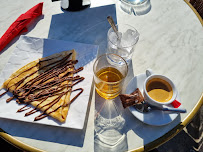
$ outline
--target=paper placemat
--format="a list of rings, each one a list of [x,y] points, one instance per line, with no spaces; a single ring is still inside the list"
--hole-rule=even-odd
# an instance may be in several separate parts
[[[26,64],[39,58],[44,57],[67,50],[75,49],[77,53],[77,57],[78,63],[76,64],[76,68],[83,66],[84,70],[78,73],[81,76],[86,78],[81,82],[74,86],[76,88],[80,88],[80,87],[84,89],[83,93],[70,105],[70,108],[68,113],[67,118],[65,123],[60,123],[59,121],[49,117],[36,121],[34,119],[40,112],[31,115],[26,117],[23,116],[27,111],[16,113],[18,109],[19,109],[25,105],[21,105],[17,104],[15,100],[13,100],[6,104],[6,100],[13,94],[8,93],[0,98],[1,103],[0,104],[0,117],[3,118],[11,119],[29,122],[49,125],[65,127],[78,129],[82,129],[84,125],[85,118],[86,116],[89,99],[93,77],[93,64],[97,55],[98,46],[94,45],[65,41],[48,39],[44,39],[24,36],[21,36],[8,62],[5,67],[2,71],[0,75],[0,85],[2,85],[5,80],[9,78],[11,74]],[[1,89],[0,93],[4,92]]]

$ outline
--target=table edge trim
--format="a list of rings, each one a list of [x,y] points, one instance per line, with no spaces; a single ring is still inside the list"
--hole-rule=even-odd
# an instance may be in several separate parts
[[[152,149],[161,145],[168,141],[176,135],[192,120],[195,115],[199,110],[202,105],[203,101],[203,92],[202,94],[199,101],[198,102],[188,116],[184,119],[182,123],[179,124],[174,128],[161,137],[150,143],[149,143],[146,145],[136,149],[130,150],[131,151],[141,151],[152,150]],[[20,149],[22,149],[28,151],[33,151],[40,152],[44,151],[37,148],[24,143],[12,136],[5,132],[1,129],[0,130],[0,136],[5,140],[16,147]],[[200,22],[202,25],[203,27],[203,20],[199,14],[196,10],[189,2],[190,1],[184,0],[187,5],[191,8],[198,18]],[[162,140],[163,142],[161,143],[158,141]]]
[[[202,25],[203,27],[203,20],[197,11],[188,0],[184,0],[187,5],[191,8],[198,18],[200,22]]]
[[[12,145],[19,149],[27,151],[31,151],[42,152],[44,151],[37,148],[32,146],[31,146],[19,140],[5,132],[4,130],[0,129],[0,137]]]
[[[179,132],[183,130],[183,128],[189,124],[192,120],[203,104],[203,92],[202,95],[201,95],[199,100],[195,106],[184,120],[177,125],[172,129],[162,136],[152,142],[149,143],[144,146],[140,147],[136,149],[130,150],[131,151],[137,152],[144,151],[149,151],[155,148],[160,146],[168,141],[178,134]]]

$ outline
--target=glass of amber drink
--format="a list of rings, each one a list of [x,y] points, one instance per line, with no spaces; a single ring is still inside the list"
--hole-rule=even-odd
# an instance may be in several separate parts
[[[112,99],[118,96],[122,89],[123,83],[126,76],[128,72],[128,66],[126,62],[123,58],[118,55],[114,54],[106,54],[99,56],[96,60],[93,67],[94,75],[94,81],[97,93],[102,97],[106,99]]]

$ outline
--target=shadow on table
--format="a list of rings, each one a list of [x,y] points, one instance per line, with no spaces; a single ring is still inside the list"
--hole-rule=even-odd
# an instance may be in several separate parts
[[[90,95],[87,107],[87,110],[84,123],[84,127],[82,130],[69,128],[64,127],[60,127],[60,122],[58,127],[42,124],[33,123],[20,121],[7,119],[3,118],[0,118],[0,123],[1,125],[0,132],[5,132],[14,137],[20,137],[34,139],[38,140],[51,142],[58,143],[66,145],[70,145],[79,147],[83,147],[87,126],[90,109],[91,105],[92,92],[93,87],[91,87]],[[53,119],[52,120],[57,122],[57,121],[50,117],[49,119]],[[16,101],[11,101],[14,102]]]
[[[107,16],[111,15],[114,19],[116,22],[116,16],[115,5],[107,5],[109,6],[105,6],[93,8],[89,8],[79,12],[72,12],[64,11],[63,13],[54,15],[52,17],[49,33],[48,38],[53,39],[65,40],[79,42],[83,43],[99,45],[100,49],[100,50],[104,51],[106,49],[107,39],[107,32],[110,27],[110,26],[107,20]]]
[[[122,151],[126,151],[128,150],[127,133],[125,129],[124,128],[125,124],[125,120],[122,116],[122,112],[123,110],[119,97],[117,97],[111,100],[106,100],[98,95],[98,94],[95,90],[95,120],[94,141],[94,150],[97,151],[105,151],[114,152],[114,151],[118,152]]]
[[[169,125],[158,126],[154,126],[146,124],[139,120],[132,114],[128,108],[127,108],[123,110],[123,117],[125,120],[125,132],[133,131],[135,134],[135,136],[139,136],[143,141],[143,145],[145,145],[153,141],[155,140],[153,139],[157,139],[166,133],[180,123],[181,119],[180,113],[175,120],[169,123]],[[131,70],[128,75],[127,79],[126,80],[126,87],[132,78],[134,77],[133,72],[133,68],[131,64],[129,66]],[[143,115],[143,119],[148,119],[146,115]],[[166,116],[164,116],[168,121],[170,118]],[[134,83],[138,83],[139,82],[135,82],[136,80],[134,82]],[[127,140],[131,140],[133,139],[129,139]],[[135,67],[134,69],[136,69]]]
[[[99,44],[100,48],[105,48],[106,40],[106,35],[107,31],[105,32],[103,31],[109,29],[108,23],[106,20],[106,16],[110,15],[115,18],[115,5],[100,7],[99,8],[87,9],[82,12],[65,12],[61,14],[54,15],[51,22],[49,34],[48,38],[55,39],[74,41],[92,44]],[[41,125],[42,124],[30,123],[6,119],[0,119],[1,128],[8,133],[13,136],[20,137],[35,139],[45,141],[52,142],[80,147],[83,147],[86,131],[91,102],[89,102],[88,108],[85,120],[84,128],[81,130],[67,128]],[[52,54],[51,45],[49,46],[46,45],[46,39],[44,42],[44,50],[50,50],[47,55],[43,53],[43,57]],[[61,50],[63,46],[58,46],[58,49]]]
[[[54,15],[53,14],[48,38],[53,39],[58,39],[63,40],[74,41],[91,44],[98,44],[103,51],[106,47],[106,37],[107,31],[110,27],[106,19],[107,16],[110,15],[114,18],[116,17],[115,10],[115,5],[111,5],[102,7],[86,9],[80,12],[65,12],[61,14]],[[5,119],[1,118],[0,120],[1,128],[8,133],[13,136],[35,139],[45,141],[52,142],[80,147],[83,147],[86,131],[91,102],[89,102],[88,108],[85,120],[84,128],[81,130],[59,127],[49,126],[33,123],[29,123],[20,121]],[[51,52],[48,52],[48,54],[43,54],[43,56],[51,55]],[[46,49],[50,48],[51,46],[43,48]],[[46,45],[46,39],[45,41]]]
[[[168,132],[168,130],[170,130],[174,128],[175,126],[179,124],[181,119],[180,115],[178,115],[176,119],[169,124],[171,125],[155,126],[149,125],[144,123],[139,120],[127,109],[126,109],[124,113],[124,117],[126,122],[127,129],[128,131],[131,130],[138,136],[143,140],[143,145],[145,145],[153,141],[155,140],[153,139],[157,139]]]
[[[19,121],[4,119],[0,119],[1,128],[8,133],[13,136],[29,138],[34,139],[51,142],[58,143],[80,147],[83,147],[86,131],[89,114],[91,102],[92,94],[92,89],[88,90],[90,92],[90,96],[83,99],[86,99],[83,105],[87,106],[87,109],[86,113],[83,112],[84,116],[85,117],[85,121],[84,128],[81,130],[73,129],[64,127],[60,127],[62,124],[50,117],[47,118],[50,119],[58,123],[57,127],[55,126],[51,126],[47,125],[37,124],[39,122],[30,123]],[[43,56],[48,56],[54,53],[62,51],[68,49],[72,49],[69,47],[73,47],[77,49],[79,53],[78,56],[80,62],[77,68],[84,66],[84,67],[95,59],[98,46],[76,43],[65,41],[48,40],[44,39],[43,42],[37,43],[39,48],[38,49],[33,47],[34,51],[40,49],[42,45],[43,47]],[[33,42],[31,41],[37,42],[38,38],[22,37],[25,43],[28,42]],[[67,117],[66,121],[73,120],[74,120],[73,117]],[[83,121],[84,119],[78,118],[76,115],[76,120],[79,120]],[[83,122],[79,123],[78,123],[80,128],[82,124],[83,126]],[[83,110],[84,111],[86,107],[83,107]],[[91,77],[89,81],[92,81]],[[85,89],[85,85],[83,88]],[[90,88],[94,88],[92,87],[90,86]],[[10,102],[14,102],[16,101],[12,101]],[[14,113],[15,115],[15,111],[13,111]],[[69,111],[70,115],[71,111]],[[56,46],[61,45],[58,47]],[[5,102],[5,100],[2,101]],[[21,116],[23,115],[22,113]],[[72,119],[67,119],[70,118]]]
[[[116,152],[123,151],[127,151],[128,149],[128,145],[127,132],[129,131],[126,127],[126,121],[123,116],[124,109],[123,108],[121,101],[119,97],[109,100],[107,100],[99,96],[97,92],[95,90],[95,116],[94,145],[94,150],[97,151],[107,151],[111,152],[118,151]],[[133,76],[132,60],[131,62],[130,60],[128,73],[123,85],[123,89],[126,86]],[[125,88],[123,91],[124,92]]]
[[[7,132],[12,136],[15,138],[15,136],[20,137],[35,139],[45,141],[60,143],[62,144],[75,146],[82,147],[83,145],[86,128],[86,124],[83,130],[69,129],[61,127],[58,127],[56,130],[56,127],[52,126],[47,126],[49,125],[42,127],[42,125],[40,124],[35,124],[24,122],[13,120],[5,119],[1,118],[0,120],[1,126],[5,132]],[[40,131],[40,135],[39,137],[39,133]]]
[[[164,151],[172,152],[177,151],[184,152],[188,151],[193,152],[202,152],[203,150],[203,135],[202,137],[203,129],[203,106],[202,106],[193,119],[186,127],[184,127],[182,131],[177,135],[169,141],[166,143],[157,148],[159,152],[166,152]],[[178,147],[173,145],[177,145],[178,143]]]

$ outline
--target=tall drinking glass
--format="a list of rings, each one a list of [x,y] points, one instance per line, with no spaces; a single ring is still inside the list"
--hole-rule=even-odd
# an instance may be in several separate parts
[[[123,83],[126,76],[128,72],[128,66],[126,62],[123,58],[118,55],[114,54],[104,54],[97,58],[97,59],[94,64],[93,68],[94,74],[94,81],[97,93],[102,97],[106,99],[112,99],[118,96],[122,89]]]
[[[127,139],[123,130],[123,127],[125,123],[125,119],[122,116],[122,108],[120,108],[121,101],[120,103],[118,98],[116,98],[120,93],[123,87],[124,80],[128,72],[128,66],[126,62],[123,58],[118,55],[114,54],[104,54],[97,58],[93,66],[95,87],[98,94],[95,94],[95,122],[94,151],[127,151]]]
[[[148,13],[151,9],[151,5],[150,0],[120,0],[120,6],[123,11],[129,14],[133,14],[132,13],[137,16],[139,15],[143,15]]]
[[[107,53],[113,53],[118,55],[125,59],[127,62],[128,64],[131,59],[136,45],[139,39],[139,34],[137,30],[133,27],[129,25],[125,24],[120,24],[116,25],[118,32],[119,38],[112,28],[110,28],[107,35],[108,45]]]

